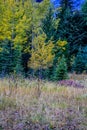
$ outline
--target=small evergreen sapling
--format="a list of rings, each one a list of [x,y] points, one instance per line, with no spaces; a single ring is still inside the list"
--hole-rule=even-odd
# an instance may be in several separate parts
[[[76,57],[75,56],[75,60],[73,66],[73,70],[78,74],[82,73],[83,71],[87,71],[87,47],[83,47],[83,48],[80,47]]]
[[[64,56],[62,56],[62,57],[59,61],[55,71],[55,74],[54,78],[55,76],[55,80],[60,80],[67,79],[68,78],[67,67],[66,61]]]

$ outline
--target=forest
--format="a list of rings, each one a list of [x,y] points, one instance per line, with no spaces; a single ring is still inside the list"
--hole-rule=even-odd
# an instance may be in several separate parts
[[[38,1],[32,0],[0,0],[0,130],[87,130],[87,67],[87,6],[87,0],[82,3],[80,8],[77,8],[73,5],[76,3],[72,0],[60,0],[60,3],[58,7],[56,7],[48,0],[42,0]]]
[[[87,38],[87,29],[86,31],[87,25],[87,2],[85,2],[82,6],[80,10],[78,10],[74,9],[72,0],[65,0],[66,2],[62,0],[59,7],[55,9],[48,0],[44,0],[43,2],[39,3],[34,2],[30,0],[28,2],[27,0],[23,1],[5,0],[6,1],[0,0],[0,55],[0,75],[3,76],[10,75],[13,73],[20,73],[24,75],[25,76],[35,76],[36,77],[41,73],[43,79],[56,80],[61,80],[67,78],[67,76],[66,76],[68,72],[72,73],[74,72],[78,74],[82,73],[86,73],[87,69],[87,44],[86,46]]]

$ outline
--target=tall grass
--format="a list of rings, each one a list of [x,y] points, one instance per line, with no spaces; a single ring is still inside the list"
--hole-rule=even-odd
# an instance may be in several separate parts
[[[11,80],[7,79],[3,79],[1,80],[0,81],[0,130],[87,130],[87,88],[76,88],[70,87],[60,86],[56,83],[48,82],[43,81],[41,85],[40,96],[37,88],[38,84],[37,80],[21,79],[17,80],[17,87],[15,87],[15,83]]]

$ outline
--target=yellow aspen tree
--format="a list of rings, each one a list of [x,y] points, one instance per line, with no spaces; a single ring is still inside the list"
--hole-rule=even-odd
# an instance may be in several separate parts
[[[29,27],[30,23],[30,19],[28,18],[27,17],[25,13],[25,9],[22,3],[22,0],[20,2],[18,1],[19,2],[12,0],[7,0],[3,2],[2,1],[3,10],[4,10],[1,15],[3,16],[1,20],[0,32],[1,36],[0,34],[0,40],[2,40],[7,39],[11,41],[15,44],[18,43],[18,44],[26,42],[27,38],[26,31],[29,29],[30,25]]]
[[[33,47],[31,51],[31,56],[30,60],[28,64],[28,66],[34,69],[34,70],[38,70],[39,71],[38,78],[38,84],[37,91],[39,97],[41,93],[41,88],[40,88],[42,76],[42,69],[46,68],[52,65],[54,56],[54,54],[52,54],[52,50],[54,46],[50,40],[47,45],[45,42],[46,38],[46,35],[45,34],[41,34],[37,36],[34,38],[33,45]]]
[[[39,4],[31,0],[24,0],[26,1],[20,0],[21,1],[17,0],[4,0],[6,1],[0,0],[0,13],[1,11],[0,16],[0,41],[2,41],[6,39],[10,40],[11,41],[16,45],[16,44],[20,44],[21,46],[25,44],[26,42],[31,40],[30,38],[29,40],[29,35],[32,35],[28,33],[31,29],[33,33],[37,34],[38,31],[41,25],[41,21],[45,16],[48,9],[49,0],[44,0],[43,2],[39,3]]]
[[[40,73],[39,78],[41,78],[41,70],[48,67],[52,65],[53,61],[54,55],[52,52],[52,50],[54,46],[52,42],[50,40],[46,45],[45,41],[46,39],[46,35],[44,34],[40,34],[39,36],[35,37],[33,43],[33,47],[31,51],[31,56],[30,60],[28,64],[28,66],[36,70],[39,70]]]

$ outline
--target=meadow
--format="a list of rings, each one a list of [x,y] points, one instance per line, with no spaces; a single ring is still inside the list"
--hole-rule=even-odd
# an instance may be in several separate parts
[[[72,76],[73,80],[67,80],[63,85],[57,82],[43,81],[40,83],[39,90],[38,87],[38,81],[33,79],[34,80],[30,79],[19,78],[15,80],[6,78],[2,79],[0,79],[0,130],[87,130],[87,89],[86,85],[82,85],[80,84],[75,86],[76,82],[75,78],[77,78],[78,77]],[[79,76],[78,79],[82,82],[82,80],[84,76]],[[73,83],[66,86],[66,82]]]

